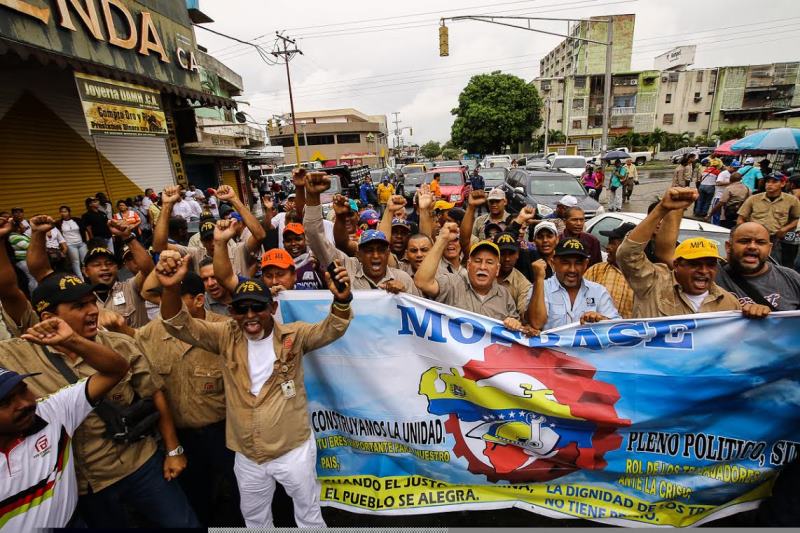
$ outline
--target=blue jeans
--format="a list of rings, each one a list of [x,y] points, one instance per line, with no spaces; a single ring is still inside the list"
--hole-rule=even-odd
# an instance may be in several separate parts
[[[129,523],[125,507],[130,507],[158,527],[167,528],[180,528],[201,527],[186,497],[177,481],[166,481],[163,476],[163,453],[158,451],[138,469],[121,480],[98,492],[81,496],[79,500],[79,509],[84,519],[90,528],[121,528],[134,527]]]
[[[699,190],[699,196],[696,202],[695,201],[694,212],[695,216],[706,216],[711,204],[715,191],[715,185],[700,185]]]

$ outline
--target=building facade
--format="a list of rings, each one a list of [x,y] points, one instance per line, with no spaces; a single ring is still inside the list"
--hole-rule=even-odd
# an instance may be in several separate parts
[[[52,2],[43,7],[25,1],[0,3],[0,121],[0,179],[7,194],[4,208],[23,207],[29,215],[39,213],[56,214],[60,204],[70,205],[80,216],[85,198],[103,191],[112,201],[140,194],[148,187],[160,189],[169,184],[187,183],[178,136],[188,109],[199,107],[232,108],[235,104],[231,99],[205,91],[201,81],[197,47],[189,12],[183,0],[150,1],[120,0],[113,2],[88,1],[82,2]]]
[[[387,121],[384,115],[367,115],[355,109],[338,109],[297,113],[298,143],[301,161],[320,161],[330,164],[368,165],[372,167],[385,166],[388,156],[388,134]],[[290,116],[268,128],[270,144],[283,146],[286,163],[296,163],[292,124]]]

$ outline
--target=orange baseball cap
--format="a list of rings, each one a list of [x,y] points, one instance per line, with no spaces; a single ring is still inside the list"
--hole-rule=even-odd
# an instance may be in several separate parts
[[[285,249],[275,248],[263,253],[261,265],[263,269],[268,266],[275,266],[282,269],[295,268],[294,261],[290,255]]]
[[[285,226],[283,233],[291,232],[297,235],[303,235],[305,231],[303,225],[299,223],[290,223]]]

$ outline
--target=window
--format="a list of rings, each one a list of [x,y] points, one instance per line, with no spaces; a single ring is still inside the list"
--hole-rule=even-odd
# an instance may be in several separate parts
[[[670,113],[666,114],[664,114],[663,119],[663,124],[668,125],[670,125],[674,123],[674,114]]]
[[[606,246],[608,241],[608,237],[602,234],[601,231],[610,231],[618,227],[623,221],[618,218],[612,216],[608,216],[603,218],[597,223],[592,226],[590,233],[596,237],[600,241],[602,249]]]
[[[688,115],[688,122],[697,122],[698,117],[698,113],[694,112],[690,112]]]
[[[308,145],[324,145],[335,144],[334,135],[307,135],[307,136]]]
[[[698,70],[696,76],[696,81],[698,82],[702,82],[704,74],[703,76],[704,71],[700,70]]]
[[[584,109],[585,101],[583,98],[573,98],[572,103],[572,109],[575,110],[582,110]]]
[[[585,88],[586,84],[586,77],[584,76],[576,76],[574,79],[574,87],[577,89],[581,89]]]
[[[572,128],[575,129],[581,129],[582,127],[582,121],[580,120],[573,120],[572,123]]]
[[[357,134],[337,134],[337,144],[357,144],[361,142],[360,134],[356,133]]]
[[[665,99],[665,103],[671,103],[672,98],[672,94],[670,93],[666,93]]]
[[[701,93],[699,92],[695,92],[694,95],[694,101],[697,102],[701,101],[702,99]]]

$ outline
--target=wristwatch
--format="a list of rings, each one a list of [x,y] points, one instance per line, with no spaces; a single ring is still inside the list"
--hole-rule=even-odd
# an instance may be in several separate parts
[[[167,455],[170,457],[174,457],[179,456],[184,454],[184,448],[180,445],[179,445],[173,450],[168,452]]]

